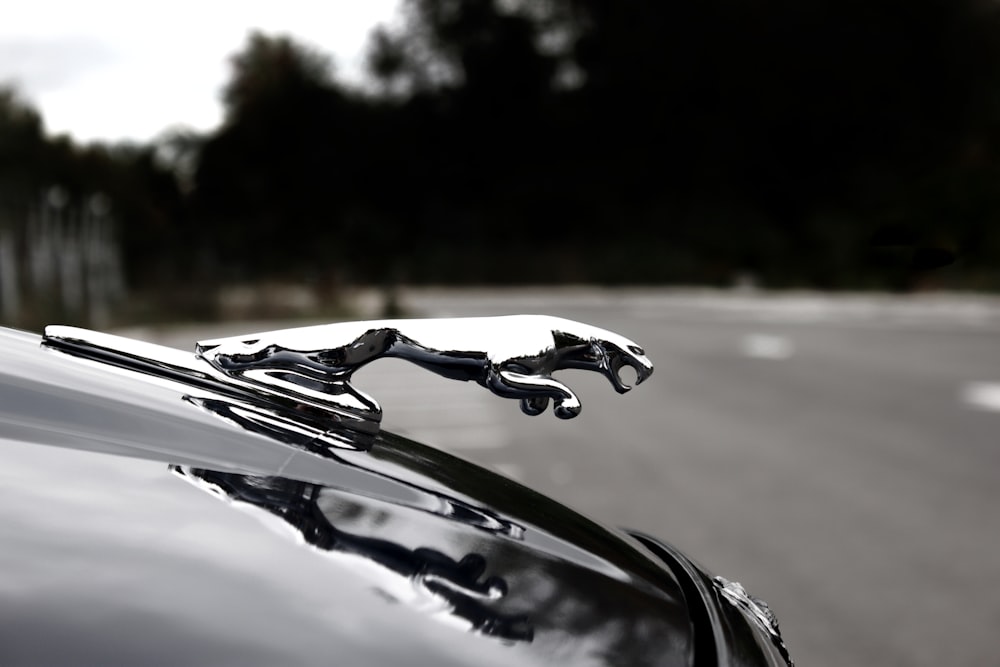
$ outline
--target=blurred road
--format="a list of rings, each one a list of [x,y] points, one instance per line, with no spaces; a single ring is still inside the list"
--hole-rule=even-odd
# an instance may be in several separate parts
[[[495,468],[607,523],[641,529],[673,543],[717,573],[741,582],[775,608],[792,655],[800,665],[998,665],[995,631],[1000,623],[1000,301],[940,296],[900,300],[879,297],[763,296],[702,292],[584,290],[491,292],[405,291],[402,304],[421,316],[450,316],[542,312],[580,320],[620,332],[642,344],[657,367],[651,380],[622,397],[604,379],[578,370],[560,376],[581,395],[584,411],[576,420],[522,416],[515,402],[498,400],[476,386],[447,381],[396,360],[381,361],[358,374],[357,384],[383,401],[386,429],[404,432]],[[190,349],[195,338],[248,331],[241,326],[130,333]]]

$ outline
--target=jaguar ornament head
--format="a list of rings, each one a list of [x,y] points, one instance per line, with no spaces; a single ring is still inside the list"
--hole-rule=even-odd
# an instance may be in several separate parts
[[[543,316],[515,316],[531,318],[536,326],[544,324],[551,339],[551,345],[544,353],[520,358],[514,357],[499,364],[495,370],[508,384],[520,384],[519,389],[529,394],[521,397],[521,409],[527,415],[537,415],[544,411],[550,398],[554,401],[554,412],[557,417],[567,419],[577,416],[582,407],[578,398],[568,386],[552,377],[553,372],[565,369],[579,369],[597,372],[605,376],[618,393],[625,393],[633,389],[622,376],[622,369],[632,368],[636,375],[635,385],[640,384],[650,377],[654,366],[638,344],[616,333],[572,320]],[[519,371],[530,373],[531,379],[511,376]],[[495,386],[491,386],[495,393],[506,395]]]

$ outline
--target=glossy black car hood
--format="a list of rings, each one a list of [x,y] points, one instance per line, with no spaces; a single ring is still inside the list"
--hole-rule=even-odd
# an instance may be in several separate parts
[[[520,485],[437,450],[382,432],[358,450],[328,445],[340,436],[347,446],[357,436],[331,428],[325,439],[289,434],[283,426],[267,437],[267,418],[237,399],[80,360],[40,346],[38,336],[3,330],[0,341],[0,664],[477,665],[589,664],[612,665],[690,664],[694,633],[684,596],[674,576],[631,538],[600,526]]]

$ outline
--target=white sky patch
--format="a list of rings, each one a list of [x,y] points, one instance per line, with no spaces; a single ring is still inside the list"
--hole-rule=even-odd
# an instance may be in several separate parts
[[[795,351],[793,342],[786,337],[768,334],[753,333],[745,335],[741,342],[741,353],[748,357],[771,360],[784,360],[792,357]]]
[[[304,0],[247,0],[236,2],[228,0],[127,3],[116,0],[37,0],[6,8],[0,26],[0,82],[16,82],[28,99],[41,110],[49,133],[68,133],[80,140],[149,140],[172,126],[185,126],[204,131],[216,127],[221,119],[220,91],[229,76],[229,58],[243,46],[250,31],[287,35],[332,57],[340,78],[354,83],[362,79],[363,52],[372,27],[392,20],[399,0],[332,0],[322,3]]]
[[[1000,412],[1000,383],[974,382],[964,386],[961,393],[961,399],[964,404],[974,408]]]

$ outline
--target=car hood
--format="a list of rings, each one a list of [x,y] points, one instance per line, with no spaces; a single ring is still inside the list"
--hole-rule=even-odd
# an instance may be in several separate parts
[[[271,413],[243,397],[74,357],[41,346],[38,336],[0,330],[0,566],[0,664],[377,664],[381,665],[516,664],[690,664],[693,659],[693,624],[678,579],[631,536],[602,526],[514,482],[435,449],[385,432],[361,434],[330,423],[317,432],[315,420]]]

